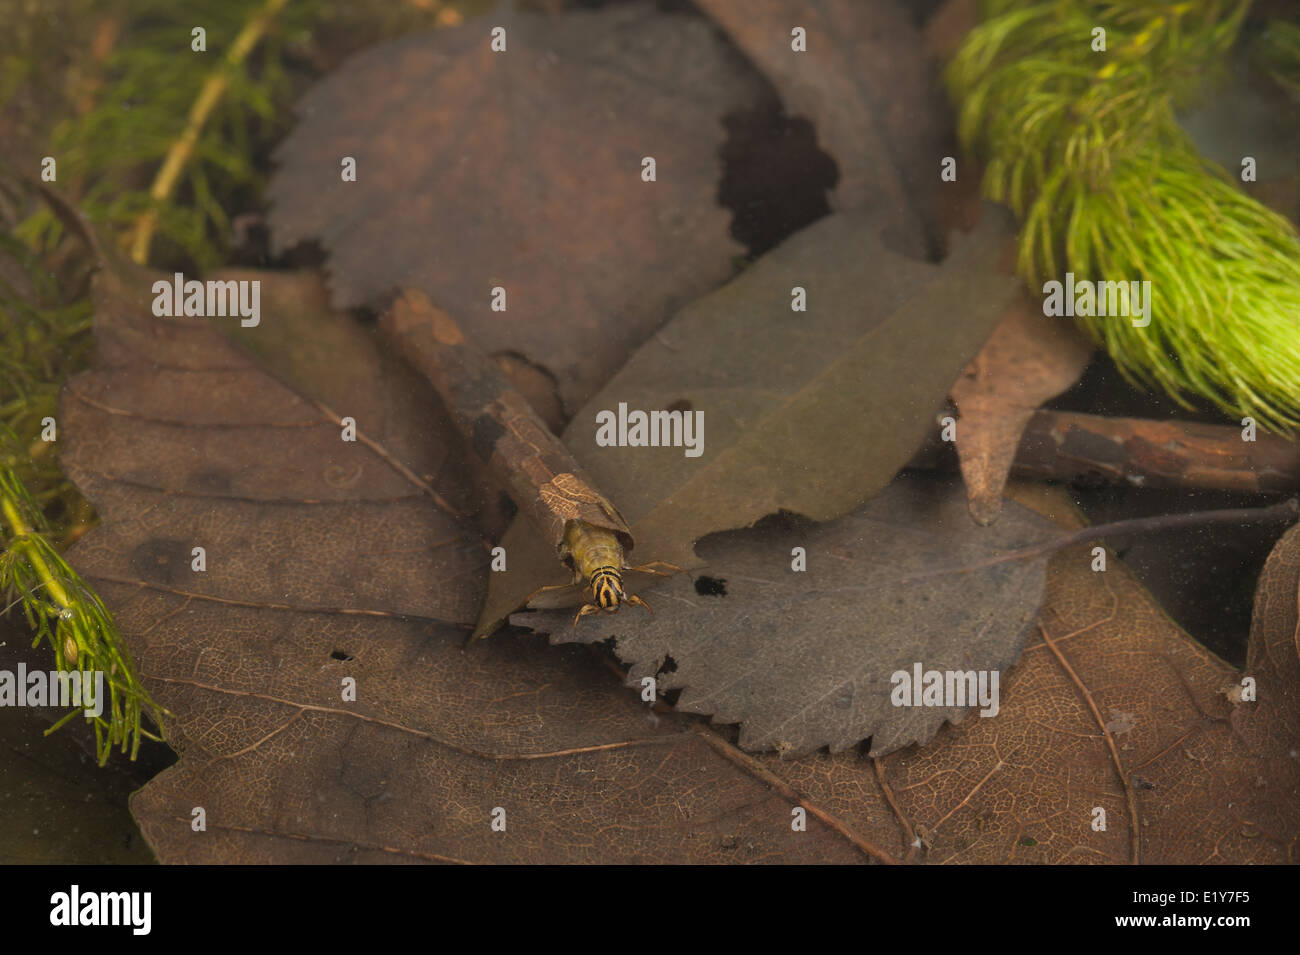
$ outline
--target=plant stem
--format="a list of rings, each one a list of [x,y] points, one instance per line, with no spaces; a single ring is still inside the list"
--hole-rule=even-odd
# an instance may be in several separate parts
[[[36,636],[32,647],[48,640],[59,672],[81,671],[83,678],[98,671],[105,674],[109,696],[106,708],[91,716],[100,766],[105,764],[117,742],[134,760],[144,737],[160,738],[142,728],[142,716],[146,708],[161,731],[164,712],[144,689],[107,609],[49,542],[36,503],[12,468],[0,465],[0,541],[7,537],[6,549],[0,550],[0,591],[15,590]],[[76,714],[77,709],[46,731],[53,732]]]
[[[227,90],[232,72],[248,55],[260,40],[272,21],[285,6],[289,0],[268,0],[266,6],[244,26],[233,43],[222,64],[206,81],[190,111],[186,128],[172,145],[151,186],[150,196],[156,204],[163,202],[170,196],[186,166],[192,157],[205,124]],[[157,226],[158,214],[155,207],[143,213],[137,221],[131,252],[132,260],[141,265],[147,263],[153,234]]]
[[[68,596],[61,583],[52,573],[37,550],[31,547],[25,546],[27,539],[35,532],[23,520],[13,502],[5,498],[0,498],[0,508],[10,526],[15,541],[14,548],[22,547],[25,555],[44,584],[48,592],[61,609],[72,606]]]

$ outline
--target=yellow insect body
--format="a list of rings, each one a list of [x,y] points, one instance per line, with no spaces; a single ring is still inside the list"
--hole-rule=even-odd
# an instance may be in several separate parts
[[[650,611],[649,605],[639,596],[626,593],[623,586],[622,572],[626,569],[662,576],[668,575],[650,568],[656,564],[678,571],[682,569],[659,561],[633,568],[627,564],[622,545],[614,531],[579,520],[571,520],[566,525],[560,554],[571,564],[574,571],[574,585],[588,581],[590,600],[581,607],[574,619],[575,629],[581,617],[599,612],[616,613],[624,604],[641,606]]]

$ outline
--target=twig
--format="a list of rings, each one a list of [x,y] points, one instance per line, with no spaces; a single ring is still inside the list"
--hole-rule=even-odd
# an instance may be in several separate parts
[[[569,521],[578,520],[615,532],[627,550],[632,546],[631,531],[611,503],[597,490],[563,442],[555,436],[491,358],[470,342],[451,316],[434,306],[422,292],[404,290],[380,319],[380,328],[404,358],[433,384],[458,430],[526,517],[546,539],[559,547]]]
[[[1189,422],[1118,418],[1067,412],[1039,410],[1026,427],[1015,456],[1013,472],[1022,477],[1157,488],[1197,488],[1259,493],[1293,493],[1300,489],[1300,445],[1269,433],[1259,433],[1254,441],[1245,441],[1240,427]],[[914,457],[909,467],[955,469],[956,462],[937,438]]]

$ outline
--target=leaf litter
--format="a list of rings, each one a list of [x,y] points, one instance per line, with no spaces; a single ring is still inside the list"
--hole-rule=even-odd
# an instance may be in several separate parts
[[[244,506],[240,526],[255,527],[305,499],[363,509],[372,521],[365,533],[322,537],[306,526],[292,537],[281,568],[287,577],[322,559],[322,540],[389,561],[395,548],[389,523],[411,522],[406,479],[368,470],[364,483],[326,480],[355,470],[328,417],[320,425],[331,441],[318,444],[310,401],[274,382],[204,322],[162,321],[147,317],[146,282],[97,282],[101,367],[71,381],[62,410],[69,470],[104,518],[69,554],[113,609],[150,692],[175,715],[168,725],[181,759],[135,794],[131,809],[162,862],[715,862],[756,860],[798,862],[1293,862],[1300,828],[1293,742],[1300,724],[1300,664],[1294,644],[1300,532],[1290,531],[1271,558],[1261,589],[1249,671],[1266,690],[1258,703],[1233,706],[1217,689],[1241,677],[1178,630],[1121,567],[1093,574],[1085,547],[1052,556],[1040,626],[1003,683],[999,716],[942,727],[931,745],[872,759],[852,750],[790,758],[740,751],[729,734],[630,694],[586,648],[548,648],[540,638],[519,635],[463,647],[465,616],[440,591],[472,587],[479,574],[429,566],[417,607],[400,575],[344,576],[318,590],[250,601],[243,588],[249,551],[213,549],[205,579],[157,559],[121,566],[161,530],[177,542],[203,539],[213,531],[212,504]],[[426,406],[401,460],[417,475],[442,457]],[[336,321],[302,280],[294,293],[313,305],[295,318],[287,304],[265,319],[321,330]],[[105,436],[148,448],[157,472],[113,473],[126,462],[105,458]],[[444,512],[425,504],[417,552],[457,532]],[[1024,501],[1061,523],[1073,512],[1057,491],[1031,487]],[[1122,748],[1111,746],[1100,716],[1114,708],[1135,716]],[[225,447],[226,480],[202,479],[203,447],[212,441]],[[410,407],[398,402],[381,437],[399,434]],[[1110,811],[1106,832],[1089,830],[1090,810],[1099,803]],[[490,831],[491,812],[506,808],[510,839]],[[345,352],[351,362],[379,360],[361,339]],[[808,831],[791,832],[793,806],[808,809]],[[190,828],[195,804],[207,809],[207,832]],[[357,680],[357,701],[341,701],[340,680]],[[297,461],[298,484],[285,485],[284,460]],[[438,486],[456,500],[449,475]]]
[[[614,683],[597,657],[518,636],[459,650],[482,580],[482,548],[450,513],[471,497],[445,418],[382,385],[383,358],[361,345],[341,352],[369,369],[344,375],[341,403],[283,387],[200,322],[149,320],[145,278],[103,275],[97,291],[100,368],[74,380],[65,397],[65,459],[75,480],[105,518],[71,553],[117,614],[151,691],[172,711],[181,761],[138,792],[132,807],[162,861],[642,861],[1295,862],[1298,833],[1295,743],[1300,727],[1296,649],[1297,533],[1280,541],[1260,583],[1248,670],[1270,693],[1234,704],[1216,689],[1241,677],[1174,627],[1120,566],[1093,574],[1083,547],[1050,558],[1044,608],[1019,664],[1006,673],[999,716],[940,727],[933,744],[874,759],[850,750],[788,758],[742,752],[729,734],[661,706],[651,710]],[[324,505],[352,509],[365,523],[305,524],[276,551],[270,539],[280,509]],[[338,408],[362,408],[371,441],[363,455],[337,445]],[[183,543],[213,535],[230,560],[196,581]],[[269,554],[219,535],[232,522],[259,529]],[[1032,506],[1068,523],[1069,505],[1040,487]],[[487,815],[503,803],[511,808],[511,840],[491,836]],[[1134,724],[1118,746],[1101,713],[1131,714]],[[210,831],[197,837],[189,825],[194,804],[210,807]],[[1091,832],[1086,822],[1099,802],[1111,812],[1108,830]],[[343,674],[366,688],[355,703],[339,702]],[[808,808],[809,832],[790,832],[789,809]],[[282,585],[247,594],[246,585],[269,573]],[[314,305],[303,328],[331,321]],[[324,555],[325,571],[290,578]],[[139,454],[112,455],[119,441]],[[431,487],[452,507],[433,506]]]

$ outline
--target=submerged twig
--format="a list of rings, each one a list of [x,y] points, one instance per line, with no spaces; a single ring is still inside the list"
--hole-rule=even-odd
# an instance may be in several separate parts
[[[632,546],[631,531],[618,511],[595,487],[565,445],[551,431],[491,358],[474,347],[451,317],[432,305],[421,292],[406,290],[381,319],[381,327],[409,363],[432,382],[454,422],[478,457],[485,463],[529,521],[558,549],[569,521],[581,521],[617,534],[626,550]]]
[[[1012,470],[1019,477],[1150,488],[1188,488],[1256,493],[1292,493],[1300,489],[1300,443],[1265,433],[1254,435],[1254,440],[1245,440],[1242,427],[1182,421],[1111,417],[1072,412],[1038,410],[1027,425],[1015,455]],[[944,445],[936,439],[909,462],[910,467],[935,468],[957,465],[943,454]]]

